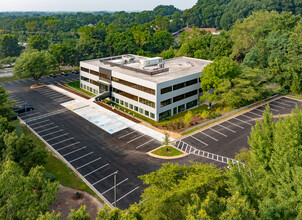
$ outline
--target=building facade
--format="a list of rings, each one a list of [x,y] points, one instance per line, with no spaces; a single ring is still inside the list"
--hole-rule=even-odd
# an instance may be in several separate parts
[[[153,120],[158,121],[197,106],[199,104],[199,97],[201,92],[200,87],[200,74],[202,74],[202,69],[212,61],[183,57],[175,58],[163,61],[161,57],[149,58],[133,55],[123,55],[101,59],[82,61],[80,64],[80,85],[82,89],[92,92],[102,99],[108,97],[114,102]]]

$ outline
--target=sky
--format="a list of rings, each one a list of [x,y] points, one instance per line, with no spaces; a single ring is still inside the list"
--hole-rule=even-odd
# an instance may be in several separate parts
[[[0,0],[0,11],[123,11],[134,11],[151,10],[159,5],[173,5],[178,8],[183,10],[190,8],[197,3],[197,0]]]

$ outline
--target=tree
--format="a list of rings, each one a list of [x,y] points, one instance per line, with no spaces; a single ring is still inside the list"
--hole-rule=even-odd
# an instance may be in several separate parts
[[[8,92],[1,86],[0,87],[0,117],[5,117],[9,120],[13,119],[16,115],[12,110],[13,106],[14,108],[14,103],[10,100],[8,96]]]
[[[0,171],[0,219],[36,219],[41,212],[47,211],[49,205],[56,200],[56,194],[58,191],[58,182],[50,182],[45,180],[43,176],[44,168],[40,167],[35,167],[30,171],[28,176],[24,176],[22,169],[14,162],[8,160],[1,165]]]
[[[75,48],[70,45],[66,43],[56,43],[58,44],[54,44],[50,45],[49,52],[51,54],[55,57],[59,64],[60,65],[68,65],[73,66],[77,64],[77,52]]]
[[[34,35],[29,38],[28,43],[27,45],[29,49],[35,49],[39,51],[43,50],[47,50],[49,45],[48,40],[45,38],[38,35]]]
[[[14,57],[19,56],[22,49],[22,47],[18,45],[18,41],[17,37],[14,36],[9,34],[4,34],[0,39],[0,57],[4,58],[7,57]]]
[[[152,42],[153,46],[153,52],[158,53],[159,53],[167,49],[173,45],[174,41],[174,39],[172,35],[167,31],[161,30],[159,30],[154,33]]]
[[[7,57],[5,58],[0,60],[0,63],[3,64],[8,64],[11,68],[12,66],[12,64],[16,61],[16,57]]]
[[[23,169],[26,174],[31,170],[31,168],[35,167],[39,165],[45,165],[46,163],[46,159],[48,155],[47,153],[48,152],[43,149],[36,146],[33,142],[33,140],[27,137],[23,134],[22,134],[20,138],[18,138],[15,132],[9,134],[4,137],[4,140],[6,147],[5,151],[3,156],[17,163]]]
[[[56,214],[54,211],[51,213],[47,212],[44,214],[40,213],[40,214],[37,219],[38,220],[60,220],[61,218],[61,213]]]
[[[229,178],[229,190],[231,193],[238,192],[240,197],[245,197],[250,206],[254,208],[261,219],[279,219],[300,218],[302,215],[301,193],[302,185],[301,179],[302,175],[301,163],[302,159],[302,150],[301,146],[302,134],[302,112],[298,107],[292,112],[291,116],[274,121],[271,112],[270,114],[268,105],[263,116],[263,121],[257,122],[253,128],[248,142],[251,148],[246,157],[245,166],[241,164],[235,165],[230,164],[231,169],[228,174]]]
[[[88,214],[86,210],[86,206],[84,205],[85,206],[81,206],[76,212],[73,208],[71,211],[69,215],[68,216],[68,220],[90,220],[90,215]]]
[[[29,51],[23,52],[18,60],[16,61],[15,66],[13,70],[13,74],[18,77],[20,78],[25,77],[33,77],[37,84],[39,84],[39,79],[51,69],[55,68],[57,63],[55,59],[52,55],[47,52],[43,51],[38,51],[32,50],[34,51]]]
[[[168,133],[165,133],[165,136],[163,140],[163,144],[167,149],[168,150],[169,150],[168,145],[169,145],[171,141],[170,142],[170,137]]]
[[[185,125],[190,126],[193,116],[193,113],[190,111],[188,111],[185,115],[183,121]]]
[[[169,59],[174,58],[175,54],[175,52],[173,48],[171,47],[170,46],[169,50],[164,51],[160,54],[160,58],[161,57],[164,59]]]

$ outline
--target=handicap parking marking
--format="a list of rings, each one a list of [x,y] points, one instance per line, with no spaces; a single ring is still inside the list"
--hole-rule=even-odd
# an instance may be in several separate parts
[[[81,166],[76,168],[77,170],[82,168],[86,166],[99,160],[103,158],[101,157],[98,158],[85,164]]]
[[[119,201],[124,198],[128,195],[135,191],[139,188],[139,186],[133,189],[129,192],[124,195],[123,196],[116,200],[116,202],[113,202],[112,205],[113,205]]]
[[[86,177],[92,174],[93,173],[97,172],[99,170],[103,169],[103,168],[108,166],[110,164],[108,163],[104,165],[88,173],[83,176],[84,177]]]

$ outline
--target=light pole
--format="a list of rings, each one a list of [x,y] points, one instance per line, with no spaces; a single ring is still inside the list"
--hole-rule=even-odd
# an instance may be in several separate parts
[[[116,185],[116,176],[118,171],[117,170],[114,174],[114,201],[115,207],[117,207],[116,196],[117,192]]]

